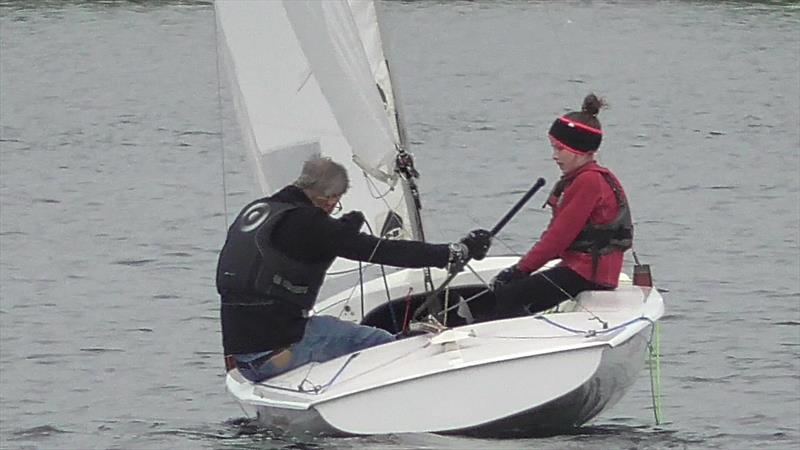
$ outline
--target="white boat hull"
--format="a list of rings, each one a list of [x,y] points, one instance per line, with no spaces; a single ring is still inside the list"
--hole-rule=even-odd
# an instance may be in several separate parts
[[[228,375],[228,388],[241,402],[254,408],[262,425],[296,434],[306,433],[340,435],[433,432],[498,437],[547,435],[564,431],[581,425],[618,401],[635,380],[643,365],[653,322],[663,314],[663,300],[654,290],[628,286],[615,291],[585,293],[579,303],[596,312],[572,311],[459,326],[438,335],[417,336],[370,349],[311,367],[302,367],[257,385],[247,382],[234,370]],[[598,315],[607,323],[606,328],[597,319]]]
[[[478,437],[525,437],[557,434],[580,426],[617,402],[633,383],[642,367],[647,339],[640,334],[618,347],[601,347],[572,352],[568,355],[555,355],[527,358],[502,365],[446,374],[444,379],[421,380],[382,390],[379,394],[349,397],[302,411],[264,406],[256,408],[259,424],[272,429],[282,429],[292,434],[339,435],[429,432],[460,434]],[[592,366],[596,368],[585,381],[580,382],[586,368]],[[552,398],[550,393],[564,390],[564,394]],[[553,367],[559,367],[558,373],[554,373]]]
[[[454,431],[455,433],[483,437],[524,437],[550,435],[566,431],[582,425],[618,402],[626,391],[635,381],[645,360],[644,354],[648,338],[638,334],[621,346],[603,348],[600,363],[592,377],[575,389],[554,399],[517,414],[469,428]]]

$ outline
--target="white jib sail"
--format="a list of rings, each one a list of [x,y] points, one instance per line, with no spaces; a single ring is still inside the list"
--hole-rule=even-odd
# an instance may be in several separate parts
[[[223,63],[228,72],[237,116],[258,182],[263,194],[268,195],[297,179],[303,162],[314,153],[328,156],[347,167],[351,180],[351,188],[342,200],[344,210],[361,209],[375,235],[383,232],[389,215],[397,214],[404,225],[389,234],[398,237],[411,237],[405,200],[394,170],[397,134],[390,119],[394,113],[386,110],[367,55],[380,45],[380,34],[373,34],[369,44],[365,46],[361,33],[347,0],[299,0],[273,1],[217,0],[215,4]],[[330,272],[338,272],[353,267],[345,261],[336,261]],[[364,0],[357,0],[363,5],[369,3],[374,21],[374,5]],[[394,99],[390,89],[384,97]]]

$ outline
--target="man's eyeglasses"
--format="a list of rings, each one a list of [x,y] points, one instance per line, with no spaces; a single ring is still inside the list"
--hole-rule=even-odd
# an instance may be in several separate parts
[[[330,214],[336,214],[342,211],[342,205],[340,200],[340,196],[336,195],[331,196],[321,196],[315,197],[325,202],[326,206],[330,204],[332,200],[336,200],[335,204],[332,208]]]

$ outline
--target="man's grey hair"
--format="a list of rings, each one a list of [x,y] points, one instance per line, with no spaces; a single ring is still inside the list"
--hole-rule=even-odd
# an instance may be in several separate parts
[[[305,161],[300,175],[293,184],[298,188],[311,190],[324,196],[331,196],[342,195],[349,189],[349,178],[345,167],[327,157],[314,156]]]

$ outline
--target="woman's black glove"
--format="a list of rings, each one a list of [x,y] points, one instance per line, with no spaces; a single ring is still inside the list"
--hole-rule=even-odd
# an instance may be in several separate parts
[[[516,265],[514,265],[499,272],[492,280],[492,289],[495,290],[500,287],[504,286],[517,280],[522,279],[530,275],[519,270]]]
[[[365,217],[362,212],[358,211],[351,211],[343,215],[338,219],[349,228],[359,232],[365,221]]]
[[[469,234],[460,241],[462,243],[468,248],[468,257],[477,260],[481,260],[486,256],[491,245],[492,234],[489,231],[482,229],[471,230]]]

